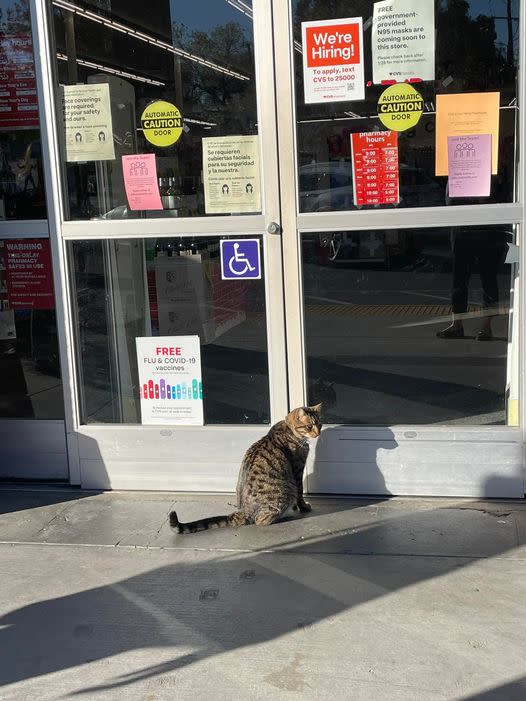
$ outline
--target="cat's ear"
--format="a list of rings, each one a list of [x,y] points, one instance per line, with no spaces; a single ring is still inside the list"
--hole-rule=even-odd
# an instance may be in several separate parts
[[[308,407],[309,409],[310,410],[315,412],[319,414],[321,412],[322,404],[323,403],[319,403],[319,404],[312,406]]]

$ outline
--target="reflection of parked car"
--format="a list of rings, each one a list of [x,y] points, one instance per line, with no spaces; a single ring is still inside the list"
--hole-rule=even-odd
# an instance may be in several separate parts
[[[353,208],[352,165],[347,161],[334,161],[309,164],[299,167],[300,212],[327,211],[349,209]]]
[[[314,243],[311,261],[323,265],[358,264],[387,265],[389,269],[405,267],[409,258],[413,266],[415,261],[420,268],[424,263],[429,266],[429,256],[425,256],[425,261],[419,259],[421,247],[415,239],[410,230],[389,229],[385,231],[368,230],[362,231],[341,231],[320,233]],[[432,266],[438,265],[435,260]]]
[[[354,208],[353,193],[352,164],[348,161],[335,161],[309,164],[299,167],[299,186],[300,212],[338,211]],[[445,205],[445,196],[444,185],[431,177],[423,169],[399,163],[399,183],[400,201],[399,206],[404,207],[431,206]]]
[[[359,232],[341,232],[320,233],[318,247],[318,262],[325,264],[344,262],[372,263],[385,262],[387,255],[387,236],[392,240],[393,234],[389,232],[379,232],[375,231]]]
[[[445,205],[445,194],[444,185],[431,177],[422,169],[409,166],[401,163],[399,166],[399,179],[400,207],[406,207],[429,206],[438,206]]]

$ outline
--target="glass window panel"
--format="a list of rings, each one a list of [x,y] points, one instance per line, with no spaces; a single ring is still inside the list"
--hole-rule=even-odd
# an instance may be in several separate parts
[[[500,1],[482,0],[438,0],[435,4],[435,81],[419,82],[416,87],[424,99],[424,114],[415,128],[399,133],[398,142],[400,204],[360,205],[360,208],[410,207],[512,202],[517,200],[518,114],[519,0]],[[385,131],[377,115],[378,98],[386,86],[372,85],[371,27],[374,5],[373,0],[316,0],[312,2],[293,0],[295,91],[297,126],[297,153],[300,212],[332,211],[354,209],[350,134],[357,132]],[[476,92],[500,92],[499,171],[491,179],[490,197],[448,199],[447,194],[447,176],[435,176],[435,145],[436,97],[440,94],[458,94]],[[316,104],[305,104],[304,93],[301,22],[362,16],[364,25],[365,100]]]
[[[63,400],[51,263],[48,239],[0,239],[0,418],[64,419]]]
[[[378,231],[346,231],[304,235],[302,242],[305,326],[309,403],[323,401],[326,422],[373,425],[446,423],[467,425],[516,424],[518,391],[517,314],[513,314],[518,271],[518,256],[512,225]]]
[[[64,162],[66,213],[68,219],[205,216],[202,138],[258,135],[251,3],[232,3],[204,0],[182,3],[171,0],[154,0],[148,3],[131,3],[127,0],[114,0],[110,3],[93,0],[77,4],[52,0],[54,21],[54,49],[57,61],[57,97],[61,86],[108,84],[110,97],[114,156],[106,154],[105,160],[95,160],[93,155],[83,160],[71,161],[63,144],[62,157]],[[162,197],[163,209],[136,210],[128,207],[122,167],[122,155],[155,154],[158,186]],[[145,138],[140,117],[147,106],[158,99],[175,105],[182,115],[183,131],[177,143],[158,147]]]
[[[201,344],[201,359],[204,394],[204,415],[206,424],[257,424],[270,422],[266,320],[264,279],[222,281],[219,254],[219,238],[150,238],[141,240],[81,241],[69,243],[78,354],[79,388],[82,423],[141,423],[135,337],[151,336],[199,335]]]
[[[35,74],[29,8],[27,0],[1,0],[0,5],[0,63],[2,68],[0,72],[0,220],[41,219],[46,218],[46,209]]]

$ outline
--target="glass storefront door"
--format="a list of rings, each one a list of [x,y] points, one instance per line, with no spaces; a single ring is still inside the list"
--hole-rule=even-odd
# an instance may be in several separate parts
[[[292,404],[305,394],[309,402],[324,401],[326,429],[316,448],[308,476],[311,491],[332,493],[524,496],[521,436],[520,337],[521,241],[524,219],[520,148],[524,135],[524,77],[519,81],[524,3],[431,1],[359,2],[276,2],[275,27],[288,23],[291,37],[285,42],[277,35],[277,62],[290,68],[277,74],[278,95],[291,83],[294,93],[282,111],[280,151],[294,153],[290,172],[296,187],[283,186],[284,250],[300,252],[284,258],[286,290],[299,284],[301,299],[286,297],[288,354],[302,359],[302,367],[288,365]],[[483,143],[487,144],[485,165],[481,164]]]
[[[153,6],[134,2],[76,2],[50,0],[44,13],[39,2],[34,5],[48,39],[49,70],[42,77],[56,121],[46,132],[60,177],[52,184],[59,206],[55,227],[64,244],[65,265],[63,275],[69,292],[66,313],[74,359],[68,383],[71,393],[70,411],[77,438],[80,482],[85,487],[233,490],[241,457],[247,446],[285,415],[288,405],[285,350],[276,117],[270,5],[202,0],[186,5],[170,0],[156,0]],[[145,420],[143,385],[137,339],[188,338],[198,336],[202,386],[196,400],[202,402],[202,425],[174,417],[187,389],[185,383],[152,381],[152,399],[172,402],[163,419],[152,425]],[[259,274],[251,275],[257,264],[244,253],[246,244],[258,253]]]
[[[66,411],[77,438],[80,481],[84,487],[138,488],[222,491],[234,489],[240,459],[247,446],[294,405],[323,402],[325,429],[310,458],[307,489],[321,493],[521,496],[524,492],[521,421],[521,241],[524,224],[524,122],[519,69],[524,8],[520,0],[505,3],[444,0],[377,2],[278,0],[268,2],[155,0],[150,6],[128,1],[32,0],[44,44],[41,71],[55,207],[52,226],[63,243],[62,278],[68,293],[64,314],[74,358],[68,369]],[[158,391],[141,383],[137,339],[198,336],[203,388],[203,426],[145,423],[141,401]],[[222,259],[222,241],[242,248],[248,240],[261,252],[261,275],[251,280],[224,273],[232,259]],[[243,272],[252,266],[240,253]]]

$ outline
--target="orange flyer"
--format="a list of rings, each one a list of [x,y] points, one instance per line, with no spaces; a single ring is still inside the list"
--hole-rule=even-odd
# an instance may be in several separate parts
[[[437,176],[448,176],[448,136],[468,136],[482,134],[492,134],[492,174],[498,174],[499,117],[500,92],[488,92],[486,93],[444,94],[436,96],[436,159],[435,164]]]

